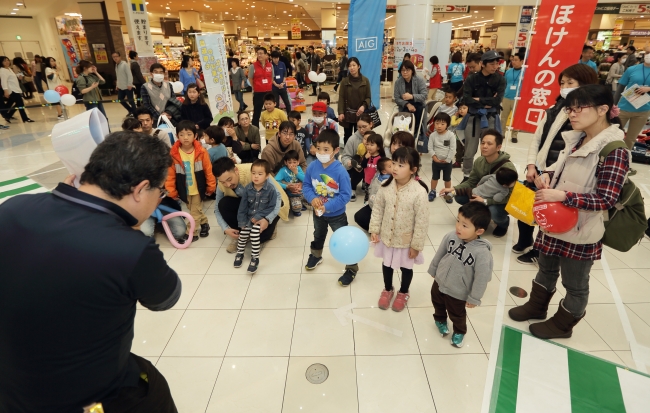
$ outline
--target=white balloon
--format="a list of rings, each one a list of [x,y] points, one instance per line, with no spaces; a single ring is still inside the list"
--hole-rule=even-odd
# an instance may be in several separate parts
[[[67,106],[72,106],[76,104],[76,99],[73,95],[69,94],[66,94],[62,95],[60,100],[62,105]]]
[[[182,82],[178,81],[172,83],[172,87],[174,92],[176,93],[180,93],[182,92],[184,88],[184,84]]]
[[[320,83],[325,82],[327,78],[327,75],[325,73],[321,73],[317,75],[317,77],[316,81]]]
[[[317,82],[318,74],[314,71],[310,71],[308,75],[308,78],[313,82]]]

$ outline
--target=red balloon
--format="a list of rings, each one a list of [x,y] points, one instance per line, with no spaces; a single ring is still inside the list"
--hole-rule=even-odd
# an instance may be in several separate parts
[[[58,85],[60,86],[56,86],[54,90],[61,96],[65,95],[70,93],[68,88],[67,87],[63,85]]]
[[[543,203],[535,204],[533,208],[533,212],[535,220],[542,230],[551,234],[561,234],[573,229],[578,222],[578,208],[569,207],[559,202],[545,202]]]
[[[182,104],[184,101],[184,97],[180,96],[181,97],[177,97],[177,100],[181,102]]]

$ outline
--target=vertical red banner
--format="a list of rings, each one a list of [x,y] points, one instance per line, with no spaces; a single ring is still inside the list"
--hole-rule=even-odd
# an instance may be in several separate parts
[[[526,61],[527,67],[525,71],[519,100],[514,114],[513,129],[534,132],[539,121],[543,118],[545,110],[552,106],[559,95],[559,74],[568,66],[578,63],[591,23],[596,8],[597,0],[544,0],[539,7],[532,40]]]

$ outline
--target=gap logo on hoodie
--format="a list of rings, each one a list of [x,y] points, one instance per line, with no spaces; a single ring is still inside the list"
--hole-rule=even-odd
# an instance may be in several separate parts
[[[447,253],[455,257],[465,266],[473,266],[475,262],[475,259],[471,252],[465,255],[466,245],[464,242],[454,248],[456,241],[454,240],[450,240],[448,246]]]

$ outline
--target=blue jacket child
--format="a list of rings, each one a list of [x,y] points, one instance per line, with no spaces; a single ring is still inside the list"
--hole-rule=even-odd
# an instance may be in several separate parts
[[[258,191],[254,186],[253,182],[249,183],[244,189],[246,194],[242,197],[238,211],[238,224],[240,228],[252,227],[252,219],[260,220],[270,214],[274,209],[276,205],[276,190],[274,185],[267,179],[262,188]]]

